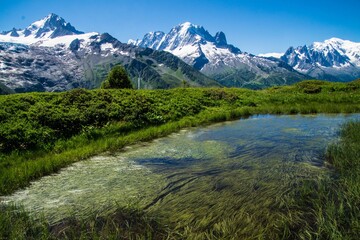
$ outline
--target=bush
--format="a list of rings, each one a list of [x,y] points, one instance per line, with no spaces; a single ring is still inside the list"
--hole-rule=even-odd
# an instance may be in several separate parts
[[[55,139],[54,131],[48,127],[44,127],[40,125],[35,122],[31,122],[25,119],[17,119],[17,122],[8,121],[0,125],[0,151],[7,152],[15,149],[20,150],[39,147],[38,146],[40,142],[44,149]]]
[[[304,93],[309,94],[313,94],[320,93],[322,90],[324,86],[328,85],[328,83],[323,81],[313,80],[309,80],[307,81],[303,81],[296,84],[296,86],[304,92]]]

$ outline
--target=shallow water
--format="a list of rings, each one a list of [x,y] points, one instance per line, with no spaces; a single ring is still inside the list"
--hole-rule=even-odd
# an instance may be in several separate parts
[[[92,158],[86,161],[76,163],[57,174],[45,177],[33,183],[26,189],[4,198],[4,202],[22,205],[36,217],[43,216],[53,222],[72,215],[86,216],[90,214],[111,212],[118,206],[132,205],[156,212],[174,222],[185,221],[192,223],[196,219],[205,218],[218,223],[226,218],[250,220],[259,216],[271,218],[270,212],[284,201],[289,191],[301,180],[322,178],[330,171],[324,167],[323,157],[326,147],[331,141],[335,141],[341,124],[348,120],[360,118],[359,114],[351,115],[308,115],[282,116],[262,115],[236,121],[217,124],[207,127],[184,130],[165,138],[159,139],[152,142],[129,147],[124,151],[112,155],[106,154]]]

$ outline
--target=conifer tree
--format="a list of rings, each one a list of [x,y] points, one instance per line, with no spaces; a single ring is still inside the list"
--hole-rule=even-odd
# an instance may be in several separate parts
[[[104,82],[102,84],[101,88],[106,89],[122,89],[127,88],[132,89],[133,87],[130,79],[124,67],[120,65],[117,65],[112,68]]]

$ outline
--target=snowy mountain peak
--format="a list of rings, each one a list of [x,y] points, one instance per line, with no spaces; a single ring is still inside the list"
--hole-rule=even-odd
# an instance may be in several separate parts
[[[163,39],[165,35],[165,33],[160,31],[155,31],[157,32],[150,32],[144,35],[143,39],[141,40],[134,40],[130,39],[128,42],[128,44],[136,46],[141,46],[150,48],[155,49],[157,49]]]
[[[318,50],[325,50],[334,49],[342,53],[347,55],[347,53],[352,52],[360,52],[360,43],[354,42],[348,40],[344,40],[339,38],[332,38],[327,40],[326,40],[323,42],[314,42],[311,47],[312,47]]]
[[[13,29],[9,31],[6,31],[0,34],[0,42],[5,42],[18,43],[28,45],[34,44],[38,46],[52,47],[56,45],[61,44],[67,46],[74,40],[78,39],[86,41],[89,41],[89,37],[99,34],[94,32],[92,33],[84,34],[83,32],[79,31],[69,23],[59,16],[53,13],[51,13],[44,18],[33,23],[23,30],[19,29]]]
[[[146,47],[158,50],[165,50],[183,58],[191,55],[187,62],[193,63],[194,58],[199,57],[204,60],[204,54],[203,49],[207,44],[206,51],[216,51],[216,48],[223,48],[234,53],[240,53],[241,51],[231,45],[228,45],[225,34],[221,32],[216,33],[214,37],[206,30],[202,26],[193,24],[189,22],[185,22],[174,27],[166,34],[163,32],[151,32],[144,35],[143,39],[139,40],[129,40],[128,43],[146,48]]]
[[[196,31],[196,29],[200,28],[200,27],[189,22],[185,22],[181,24],[180,24],[172,29],[171,30],[169,34],[171,33],[179,35],[184,37],[188,34],[195,33]]]
[[[328,39],[323,42],[315,42],[314,45],[315,43],[319,44],[323,43],[321,44],[332,45],[342,45],[348,43],[355,43],[348,40],[341,39],[339,38],[334,37],[329,39]]]
[[[345,41],[347,41],[339,38],[334,37],[332,38],[331,38],[327,40],[324,41],[327,42],[340,42],[340,43]]]
[[[194,31],[196,31],[196,29],[204,30],[205,31],[203,27],[199,25],[194,24],[190,22],[186,22],[182,23],[172,29],[176,29],[177,31],[181,31],[185,33],[185,32],[193,30]]]
[[[343,81],[352,80],[360,76],[358,73],[360,65],[360,43],[353,42],[334,37],[322,42],[315,42],[309,46],[302,46],[295,48],[289,48],[281,59],[293,67],[297,70],[310,75],[310,76],[322,79],[332,80],[341,80]],[[336,76],[332,79],[329,76]]]
[[[61,36],[72,35],[83,34],[83,32],[76,30],[71,24],[66,22],[64,19],[53,13],[52,13],[40,20],[33,23],[23,31],[25,36],[33,35],[37,38],[41,38],[45,37],[50,38],[55,38]]]
[[[220,58],[224,58],[228,56],[234,57],[234,54],[239,54],[242,52],[237,48],[228,44],[224,32],[218,32],[213,36],[202,26],[193,24],[189,22],[185,22],[174,27],[166,34],[163,32],[151,32],[144,35],[143,39],[139,40],[129,40],[129,43],[141,47],[167,51],[179,57],[189,64],[200,70],[207,64],[218,63]]]
[[[53,13],[51,13],[43,19],[36,21],[23,30],[19,29],[13,29],[9,31],[4,32],[1,34],[10,37],[31,38],[42,39],[51,39],[63,36],[83,34],[83,32],[76,30],[71,24],[66,22],[64,19]],[[8,42],[13,42],[10,38]],[[0,39],[1,41],[5,41],[1,38]],[[27,42],[29,41],[24,41]]]
[[[30,25],[27,29],[32,30],[34,30],[46,27],[46,25],[53,25],[57,23],[61,23],[59,24],[64,25],[66,24],[65,20],[60,17],[57,15],[53,13],[50,14],[44,18],[35,22]]]
[[[179,25],[180,26],[182,27],[185,28],[198,27],[190,22],[185,22]]]

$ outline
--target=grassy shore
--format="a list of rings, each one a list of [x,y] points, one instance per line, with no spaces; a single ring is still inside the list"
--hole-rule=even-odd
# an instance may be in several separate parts
[[[326,160],[333,170],[333,174],[328,178],[321,181],[304,181],[302,186],[296,191],[293,197],[298,199],[294,204],[288,207],[290,207],[302,210],[299,218],[296,223],[288,224],[287,227],[294,229],[293,237],[305,239],[360,239],[360,134],[360,122],[348,122],[342,127],[340,135],[341,138],[339,142],[329,146],[326,153]]]
[[[291,86],[255,91],[240,89],[179,89],[162,91],[102,90],[75,90],[65,93],[34,93],[4,96],[0,96],[0,150],[0,194],[9,194],[28,185],[31,181],[55,172],[68,165],[106,151],[118,151],[128,145],[165,136],[180,129],[240,118],[256,114],[341,113],[349,113],[360,112],[360,83],[331,83],[316,81],[308,81]],[[324,182],[305,182],[293,198],[298,200],[291,207],[301,209],[298,220],[285,219],[283,230],[285,238],[335,238],[339,237],[352,238],[354,229],[359,229],[357,206],[359,202],[358,195],[357,174],[353,173],[356,168],[352,165],[358,157],[356,149],[352,147],[359,138],[348,138],[355,129],[347,131],[345,127],[342,135],[343,141],[338,145],[329,147],[327,159],[335,167],[338,178],[332,178]],[[0,238],[26,239],[53,238],[105,238],[162,239],[187,237],[172,230],[159,220],[140,209],[121,209],[108,218],[68,219],[60,226],[49,226],[46,221],[34,223],[25,213],[4,207],[0,214]],[[277,228],[275,235],[281,237],[281,231]],[[344,154],[353,154],[351,159]],[[129,222],[121,226],[120,222]],[[132,224],[135,219],[137,224]]]

